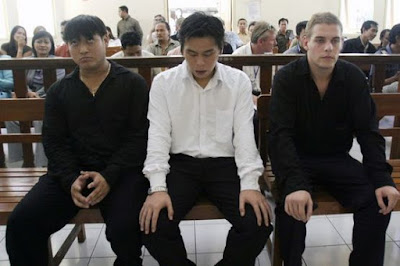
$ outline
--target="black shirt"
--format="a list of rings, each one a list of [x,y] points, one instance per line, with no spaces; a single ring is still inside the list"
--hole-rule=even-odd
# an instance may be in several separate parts
[[[115,63],[111,62],[111,68],[109,74],[99,87],[94,97],[86,86],[79,78],[79,68],[51,86],[47,94],[43,127],[43,143],[48,160],[48,175],[55,178],[59,179],[65,191],[69,192],[72,184],[79,175],[81,170],[92,171],[97,171],[105,178],[110,187],[117,181],[119,176],[126,171],[134,171],[141,172],[146,155],[148,123],[147,117],[148,99],[148,90],[145,80],[140,76]]]
[[[8,55],[14,58],[17,56],[18,48],[17,46],[11,46],[10,43],[4,43],[3,45],[2,43],[1,49],[5,51],[7,54]],[[29,51],[32,51],[32,48],[26,45],[23,47],[23,51],[22,53],[24,54]]]
[[[352,146],[354,134],[356,136],[363,152],[363,164],[370,178],[376,187],[393,184],[391,177],[391,166],[386,162],[385,153],[385,140],[379,133],[376,117],[375,105],[369,93],[369,88],[363,74],[357,66],[339,59],[335,66],[330,82],[323,98],[321,100],[319,92],[312,78],[306,56],[289,64],[276,73],[273,85],[270,112],[269,150],[272,166],[278,182],[282,186],[284,195],[299,190],[310,190],[299,161],[302,156],[334,156],[347,155]]]
[[[356,38],[350,39],[344,42],[343,47],[341,53],[368,53],[372,54],[376,52],[377,50],[374,45],[370,42],[367,43],[367,49],[364,48],[366,48],[362,43],[360,37],[358,37]]]

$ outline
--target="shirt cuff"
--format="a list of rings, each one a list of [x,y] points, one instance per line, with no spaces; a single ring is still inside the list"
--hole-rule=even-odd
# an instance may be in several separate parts
[[[255,190],[260,191],[260,187],[258,182],[259,178],[259,176],[257,175],[248,175],[246,176],[241,178],[240,183],[241,188],[240,189],[241,191],[246,190]]]
[[[151,188],[160,186],[163,187],[167,187],[166,180],[166,174],[162,172],[158,172],[156,173],[152,173],[152,174],[147,176],[148,180],[149,178],[150,186]]]

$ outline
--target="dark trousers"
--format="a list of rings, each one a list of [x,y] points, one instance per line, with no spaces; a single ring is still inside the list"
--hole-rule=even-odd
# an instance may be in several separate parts
[[[47,241],[51,234],[59,230],[76,215],[79,209],[73,202],[71,196],[64,191],[57,180],[45,174],[17,206],[9,217],[6,234],[6,246],[11,265],[19,266],[32,265],[48,265],[48,258]],[[142,265],[141,252],[142,245],[139,224],[139,212],[147,195],[148,182],[140,172],[123,174],[108,194],[99,205],[103,217],[106,224],[106,236],[117,256],[114,265]]]
[[[353,246],[349,261],[349,266],[374,266],[383,265],[384,258],[385,238],[385,234],[390,218],[390,214],[386,215],[379,214],[379,209],[375,195],[375,188],[370,181],[362,164],[348,155],[334,156],[328,158],[302,157],[300,159],[305,174],[311,184],[316,184],[324,186],[344,207],[351,208],[354,213]],[[276,209],[276,214],[277,224],[276,231],[279,235],[281,240],[281,252],[285,265],[301,265],[301,257],[305,247],[306,224],[291,217],[284,210],[284,203],[279,203]]]
[[[144,236],[143,241],[152,256],[158,261],[161,266],[180,265],[178,266],[195,265],[188,259],[178,225],[195,203],[200,193],[205,193],[224,215],[227,220],[233,225],[229,232],[223,258],[217,265],[241,266],[254,265],[256,258],[263,248],[273,227],[258,226],[252,206],[246,205],[246,215],[241,217],[239,211],[239,203],[240,183],[234,158],[211,158],[199,159],[184,155],[172,155],[170,161],[170,172],[167,177],[168,192],[171,198],[174,211],[173,221],[168,220],[166,209],[162,210],[159,217],[156,232]]]

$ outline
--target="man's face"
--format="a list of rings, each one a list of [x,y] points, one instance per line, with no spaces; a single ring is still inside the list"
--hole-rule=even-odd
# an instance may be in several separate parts
[[[169,39],[169,34],[170,34],[164,23],[158,23],[157,25],[156,23],[155,29],[156,35],[158,40],[161,41],[165,41]]]
[[[311,68],[319,70],[333,70],[338,58],[340,51],[342,47],[342,36],[339,25],[334,24],[316,24],[311,30],[311,35],[306,37],[304,43],[304,47],[307,51],[307,58]]]
[[[362,34],[367,37],[369,41],[371,41],[376,37],[378,30],[377,26],[371,25],[371,27],[367,30],[364,29],[363,33]]]
[[[139,45],[128,45],[123,51],[125,57],[129,56],[133,56],[138,57],[142,56],[142,47]]]
[[[301,31],[299,36],[297,36],[297,38],[299,42],[300,47],[303,47],[304,49],[304,43],[306,36],[306,32],[304,28]]]
[[[287,22],[284,20],[279,23],[279,27],[281,32],[285,32],[287,27]]]
[[[217,62],[220,50],[214,39],[211,37],[195,37],[185,40],[184,44],[183,55],[195,80],[202,86],[207,84],[212,77],[214,73],[215,66]]]
[[[247,23],[246,20],[240,20],[238,23],[238,27],[241,32],[245,32],[247,27]]]
[[[102,36],[97,34],[93,35],[93,37],[88,39],[80,35],[80,39],[75,39],[68,42],[69,51],[74,62],[82,69],[91,71],[96,70],[102,66],[104,62],[106,55],[106,48],[108,43],[108,39],[106,35]]]
[[[269,53],[273,52],[273,47],[277,45],[276,40],[276,36],[275,32],[269,30],[268,37],[263,40],[260,40],[262,47],[263,54],[264,53]]]

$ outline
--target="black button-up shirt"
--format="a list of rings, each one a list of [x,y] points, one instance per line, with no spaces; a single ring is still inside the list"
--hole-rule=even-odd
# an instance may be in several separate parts
[[[55,178],[59,179],[65,191],[69,192],[72,184],[79,175],[81,170],[96,171],[103,175],[110,187],[117,181],[119,176],[126,171],[134,171],[141,172],[146,154],[148,123],[147,117],[148,99],[148,90],[144,79],[140,76],[115,63],[111,62],[110,73],[102,83],[94,97],[79,77],[79,68],[51,86],[47,94],[43,127],[43,142],[48,161],[48,175]]]
[[[361,147],[363,155],[363,164],[376,187],[393,184],[391,177],[391,166],[386,162],[385,153],[385,140],[379,133],[376,117],[375,105],[369,93],[369,89],[364,76],[357,66],[339,59],[336,64],[326,92],[322,100],[316,85],[312,79],[306,56],[289,64],[276,73],[274,80],[270,110],[269,150],[272,166],[279,185],[283,185],[283,193],[286,195],[298,190],[310,190],[308,183],[303,173],[299,158],[303,156],[328,156],[347,155],[352,146],[354,134]]]

